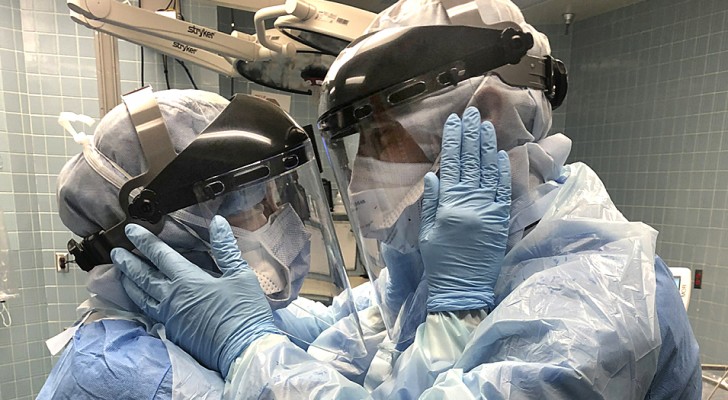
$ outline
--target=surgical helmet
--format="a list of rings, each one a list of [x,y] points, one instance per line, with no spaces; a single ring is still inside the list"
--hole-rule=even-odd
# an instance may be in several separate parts
[[[387,263],[381,252],[383,247],[406,254],[417,250],[424,174],[438,171],[443,125],[452,112],[461,115],[467,106],[477,106],[483,119],[490,120],[495,127],[499,149],[507,150],[545,138],[550,128],[552,109],[560,105],[566,93],[566,72],[562,63],[550,57],[550,47],[546,37],[526,23],[519,9],[510,0],[481,0],[469,1],[401,0],[378,15],[365,35],[353,42],[338,55],[324,80],[317,127],[324,138],[339,188],[360,245],[371,280],[376,280]]]
[[[110,250],[115,247],[134,248],[123,233],[128,223],[142,224],[201,267],[215,271],[215,266],[208,254],[208,227],[214,215],[219,214],[229,221],[244,257],[248,259],[272,305],[283,307],[296,297],[309,273],[313,270],[329,283],[327,295],[332,297],[348,285],[340,253],[335,240],[312,148],[307,135],[285,112],[269,101],[238,94],[230,102],[215,94],[199,91],[164,91],[154,93],[148,88],[124,96],[124,103],[111,110],[100,122],[92,141],[87,142],[82,153],[71,159],[63,169],[58,180],[59,211],[63,222],[83,241],[69,240],[69,249],[79,266],[88,271],[96,265],[110,263]]]

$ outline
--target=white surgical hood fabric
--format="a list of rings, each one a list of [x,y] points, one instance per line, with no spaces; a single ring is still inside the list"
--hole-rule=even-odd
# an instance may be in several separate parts
[[[74,234],[83,237],[111,227],[125,218],[118,201],[119,188],[117,184],[146,171],[146,162],[135,130],[124,103],[113,108],[99,123],[93,136],[91,153],[101,155],[90,159],[82,152],[67,162],[59,174],[57,194],[60,219]],[[218,94],[195,90],[167,90],[154,92],[176,153],[181,152],[230,103]],[[179,223],[168,219],[160,236],[164,241],[179,250],[200,250],[205,247]],[[116,174],[121,180],[113,183],[107,178],[108,174]],[[104,170],[103,174],[98,173],[100,169]]]

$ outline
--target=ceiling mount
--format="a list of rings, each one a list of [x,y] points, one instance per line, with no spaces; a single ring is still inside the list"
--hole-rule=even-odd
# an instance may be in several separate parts
[[[565,35],[568,35],[570,26],[573,22],[576,14],[569,12],[563,14],[563,18],[565,27]]]

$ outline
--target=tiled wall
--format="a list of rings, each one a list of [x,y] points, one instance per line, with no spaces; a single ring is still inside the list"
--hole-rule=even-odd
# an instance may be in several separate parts
[[[670,266],[683,266],[703,270],[703,289],[693,291],[688,313],[700,345],[703,362],[728,363],[728,259],[728,100],[728,5],[725,0],[650,0],[601,16],[575,23],[571,38],[569,106],[566,115],[565,132],[575,141],[571,159],[586,161],[601,176],[613,199],[628,219],[645,221],[659,231],[658,252]]]
[[[706,362],[728,362],[728,346],[721,344],[720,333],[728,328],[728,216],[728,141],[726,116],[728,108],[728,35],[725,28],[728,4],[722,0],[653,0],[575,24],[569,37],[564,35],[562,26],[540,27],[550,37],[554,55],[566,61],[570,69],[570,100],[554,113],[554,131],[563,131],[574,140],[573,160],[585,160],[602,176],[615,201],[629,219],[645,221],[660,231],[658,251],[672,265],[704,269],[704,288],[694,292],[689,313]],[[41,0],[9,0],[0,6],[0,201],[10,239],[11,279],[21,295],[7,303],[14,318],[11,328],[0,327],[0,400],[34,398],[53,364],[42,341],[74,321],[76,304],[86,296],[82,272],[56,273],[53,266],[54,252],[65,248],[69,233],[58,220],[55,202],[56,175],[65,161],[80,149],[55,123],[59,111],[72,111],[98,117],[97,91],[92,32],[70,21],[64,2]],[[139,47],[120,41],[122,92],[139,87]],[[189,65],[199,88],[230,94],[230,80]],[[292,95],[292,115],[302,124],[315,123],[317,102],[309,96]],[[166,88],[159,55],[145,52],[145,81],[158,89]],[[215,27],[215,9],[195,3],[195,7],[182,8],[187,19]],[[191,87],[179,64],[169,62],[171,87]],[[234,91],[269,90],[236,79]]]
[[[71,234],[58,219],[55,192],[57,175],[64,163],[82,149],[57,124],[58,114],[62,111],[81,113],[97,118],[99,113],[93,32],[70,21],[65,2],[42,0],[9,0],[0,4],[0,209],[5,212],[4,224],[9,233],[11,281],[21,296],[6,302],[14,321],[9,329],[0,325],[0,400],[35,398],[56,359],[50,356],[43,342],[77,320],[75,307],[88,296],[85,287],[85,274],[74,266],[69,273],[56,273],[54,265],[54,253],[64,251]],[[140,87],[140,47],[119,41],[122,93]],[[150,51],[145,51],[145,82],[157,89],[166,88],[160,56]],[[183,2],[183,11],[187,19],[214,27],[216,19],[214,8]],[[199,89],[218,91],[218,75],[188,64],[192,75]],[[170,60],[169,65],[171,88],[190,88],[188,78],[180,66]]]
[[[8,301],[7,306],[13,318],[11,327],[0,326],[0,399],[30,398],[41,385],[50,366],[50,361],[41,343],[48,334],[47,314],[41,251],[40,206],[34,194],[38,183],[35,173],[48,166],[46,159],[33,159],[34,149],[46,148],[44,139],[31,134],[33,126],[44,121],[33,121],[30,110],[29,81],[25,78],[28,73],[37,73],[38,63],[29,71],[25,52],[23,13],[19,0],[12,0],[0,6],[0,72],[2,76],[0,108],[0,155],[2,162],[0,169],[0,206],[5,212],[4,223],[8,232],[10,249],[9,254],[10,282],[19,289],[19,297]],[[33,79],[35,94],[40,90],[41,81]],[[40,112],[43,106],[41,101],[36,112]],[[33,101],[37,103],[40,99],[36,96]],[[51,107],[49,100],[45,105]],[[45,88],[51,89],[48,83]]]

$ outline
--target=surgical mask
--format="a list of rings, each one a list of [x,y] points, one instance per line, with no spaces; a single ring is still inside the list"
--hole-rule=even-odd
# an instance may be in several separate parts
[[[395,223],[393,227],[387,230],[387,235],[382,242],[392,248],[403,254],[407,254],[411,253],[419,248],[419,235],[421,223],[421,199],[413,204],[405,208],[400,217]]]
[[[423,190],[423,177],[433,166],[428,163],[397,163],[381,161],[368,157],[357,157],[354,162],[349,190],[354,210],[357,215],[363,236],[367,238],[374,238],[384,242],[393,234],[391,231],[395,224],[401,225],[410,220],[419,221],[419,207],[411,209],[407,218],[402,218],[403,212],[420,200]]]
[[[295,299],[310,268],[310,240],[311,234],[306,230],[305,226],[290,204],[287,204],[270,216],[267,223],[256,231],[250,231],[236,227],[232,227],[233,234],[236,238],[242,257],[255,273],[262,288],[273,308],[280,308],[285,306]]]

